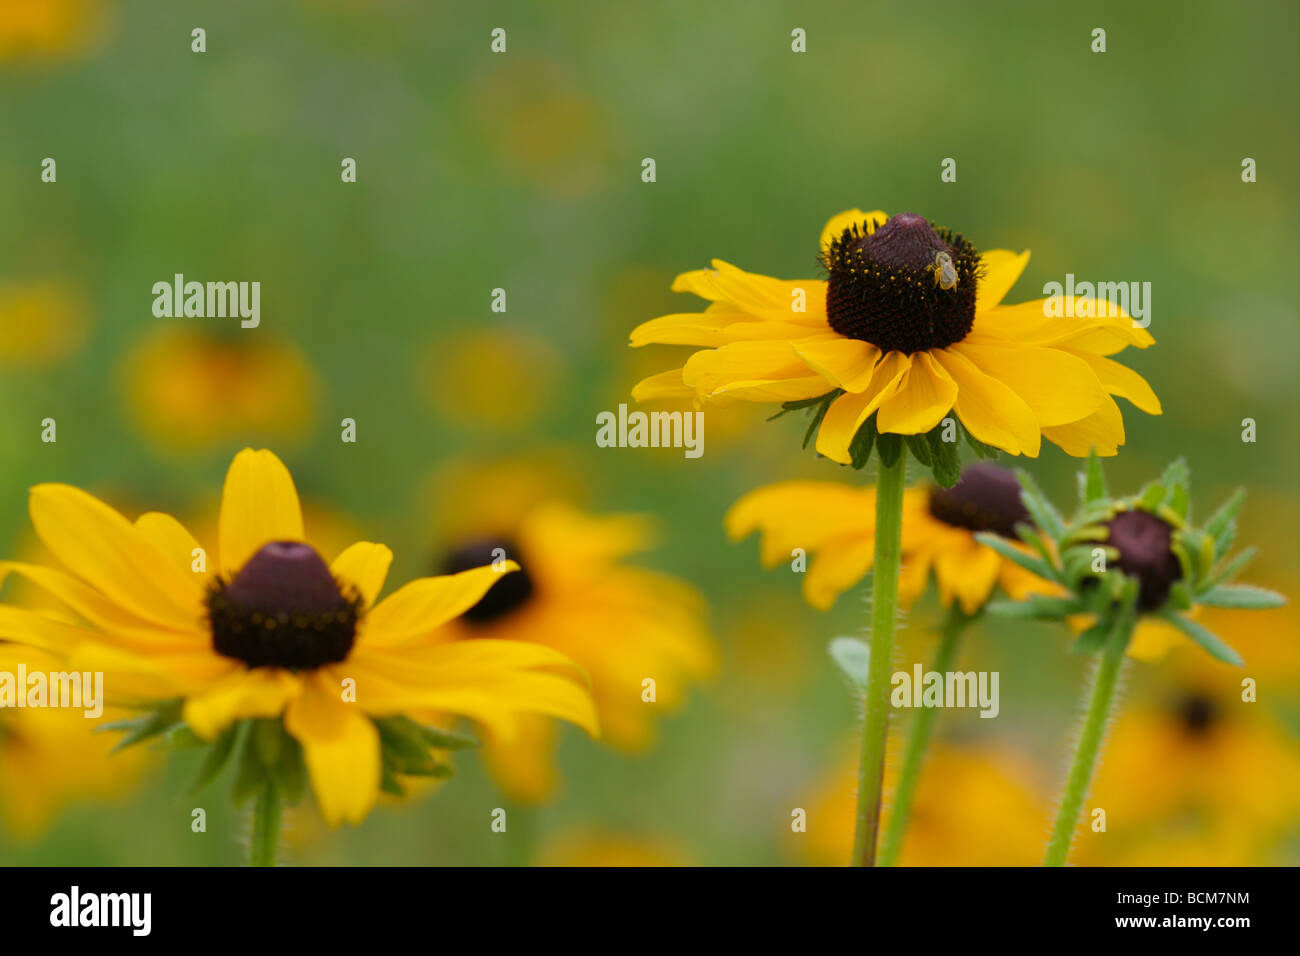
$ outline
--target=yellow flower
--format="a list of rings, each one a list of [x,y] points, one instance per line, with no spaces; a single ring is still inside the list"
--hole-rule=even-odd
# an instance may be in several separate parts
[[[60,361],[82,344],[86,333],[88,306],[80,295],[53,281],[0,282],[0,367],[41,367]]]
[[[595,733],[594,707],[571,662],[551,648],[508,641],[453,641],[446,623],[477,603],[501,577],[489,567],[412,581],[377,603],[392,557],[388,547],[365,541],[351,545],[327,565],[305,538],[298,496],[288,470],[272,452],[247,449],[236,456],[225,479],[218,528],[218,549],[207,553],[176,519],[149,512],[133,523],[97,499],[68,485],[44,484],[31,489],[30,510],[35,531],[62,568],[8,562],[0,565],[0,574],[18,573],[56,596],[89,625],[82,627],[40,612],[9,608],[0,635],[71,648],[74,669],[105,672],[106,691],[116,699],[183,700],[183,721],[201,738],[212,741],[227,725],[245,718],[281,718],[285,730],[299,742],[319,806],[327,823],[360,822],[375,803],[381,784],[381,744],[375,720],[423,710],[462,715],[507,736],[521,714],[540,713],[573,721]]]
[[[161,448],[191,450],[211,447],[249,434],[282,439],[299,438],[310,423],[318,389],[315,374],[300,353],[291,345],[262,337],[229,336],[221,337],[196,329],[165,328],[145,340],[129,356],[124,366],[125,390],[133,417]]]
[[[619,749],[635,751],[648,747],[654,740],[653,716],[682,706],[689,683],[710,675],[714,667],[714,650],[703,622],[703,602],[696,592],[678,578],[620,563],[624,557],[647,546],[648,522],[639,516],[593,516],[556,501],[531,510],[513,529],[492,528],[492,536],[469,541],[450,555],[445,569],[453,571],[507,557],[517,560],[523,571],[502,579],[448,629],[463,638],[520,641],[551,648],[580,665],[589,676],[604,739]],[[552,757],[555,741],[552,722],[537,717],[520,719],[509,738],[490,733],[484,756],[504,790],[516,800],[535,802],[550,796],[557,782]]]
[[[905,866],[1029,866],[1039,861],[1047,819],[1047,804],[1025,759],[1017,753],[997,744],[970,746],[936,745],[930,755],[926,774],[921,779],[911,816],[911,822],[899,862]],[[839,866],[850,858],[853,841],[857,755],[848,755],[819,785],[807,804],[807,833],[791,835],[794,851],[816,865]],[[892,792],[896,784],[896,760],[886,761],[885,791]],[[885,822],[890,813],[886,802]]]
[[[82,709],[54,708],[0,710],[0,820],[10,832],[23,839],[33,839],[46,829],[60,810],[72,804],[109,799],[124,795],[136,785],[151,756],[141,748],[110,755],[116,741],[108,735],[93,733],[95,727],[122,715],[106,711],[102,718],[87,718]],[[14,674],[21,663],[29,673],[54,673],[68,670],[60,658],[41,648],[0,642],[0,671]]]
[[[540,854],[539,865],[550,867],[677,867],[687,865],[687,853],[673,841],[656,837],[640,837],[586,828],[574,828],[562,832],[549,841]]]
[[[956,600],[966,614],[975,614],[988,600],[997,584],[1016,601],[1031,593],[1054,594],[1059,589],[974,540],[976,531],[995,531],[1026,551],[1013,531],[1016,524],[1030,522],[1019,496],[1019,486],[1012,472],[983,462],[970,465],[953,489],[909,487],[904,493],[901,547],[904,561],[899,580],[899,600],[907,605],[921,598],[932,570],[942,604],[949,608]],[[819,609],[828,610],[841,593],[861,580],[872,568],[874,544],[875,490],[836,482],[793,481],[764,486],[740,498],[729,511],[725,520],[728,534],[737,541],[757,529],[761,532],[761,561],[767,568],[793,560],[796,548],[813,558],[803,576],[803,592],[808,603]]]
[[[75,54],[88,48],[102,34],[105,12],[101,0],[5,0],[0,6],[0,61],[24,57],[57,57]]]
[[[665,315],[633,330],[630,345],[665,344],[703,346],[682,367],[642,380],[633,391],[635,399],[692,396],[699,402],[782,402],[807,400],[842,389],[820,421],[816,450],[836,462],[851,463],[850,442],[873,414],[878,434],[926,434],[952,411],[975,439],[1013,454],[1037,457],[1043,436],[1073,455],[1113,455],[1124,440],[1123,420],[1112,395],[1123,396],[1145,412],[1160,414],[1160,403],[1143,378],[1108,357],[1131,345],[1144,349],[1155,341],[1117,307],[1096,309],[1093,300],[1072,298],[1062,304],[1071,319],[1047,317],[1043,299],[1010,306],[1001,303],[1028,262],[1028,254],[997,249],[980,255],[967,240],[911,214],[864,213],[854,208],[829,220],[819,246],[829,279],[780,280],[746,272],[718,259],[711,269],[680,274],[672,287],[711,301],[705,312]]]
[[[524,429],[545,412],[559,378],[559,357],[545,340],[517,327],[507,330],[474,330],[439,339],[427,351],[419,371],[420,385],[436,412],[472,426],[486,426],[507,431]]]

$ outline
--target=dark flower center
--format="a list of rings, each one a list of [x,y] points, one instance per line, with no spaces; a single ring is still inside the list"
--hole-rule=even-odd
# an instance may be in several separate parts
[[[1217,720],[1217,707],[1211,699],[1199,694],[1192,694],[1182,699],[1178,705],[1178,714],[1184,731],[1191,737],[1202,738],[1208,735]]]
[[[306,543],[282,541],[265,544],[230,580],[217,578],[208,591],[206,602],[214,650],[222,656],[238,659],[253,668],[267,666],[303,671],[346,660],[355,640],[356,625],[362,609],[360,595],[346,595],[319,554]]]
[[[1153,611],[1163,606],[1168,598],[1172,585],[1182,577],[1181,565],[1171,549],[1172,528],[1165,521],[1143,510],[1135,509],[1121,513],[1107,523],[1108,544],[1119,551],[1118,567],[1126,573],[1137,578],[1139,583],[1138,607],[1144,611]]]
[[[935,227],[920,215],[904,213],[893,216],[868,236],[864,225],[848,228],[822,253],[822,263],[829,273],[826,301],[827,321],[838,334],[868,342],[885,351],[913,352],[945,347],[966,338],[974,321],[976,287],[980,271],[980,258],[974,246],[957,233]]]
[[[1019,523],[1030,524],[1030,518],[1020,498],[1020,486],[1013,473],[1005,469],[986,463],[974,463],[966,469],[957,483],[951,488],[935,488],[930,492],[929,509],[932,516],[946,524],[968,530],[993,532],[1009,539],[1018,540],[1014,527]]]
[[[484,626],[501,620],[528,603],[535,590],[534,582],[522,566],[518,571],[502,575],[473,607],[463,613],[462,620],[471,626]],[[451,574],[493,564],[496,560],[509,559],[522,564],[517,546],[507,538],[481,538],[467,542],[454,550],[446,557],[442,567],[443,573]]]

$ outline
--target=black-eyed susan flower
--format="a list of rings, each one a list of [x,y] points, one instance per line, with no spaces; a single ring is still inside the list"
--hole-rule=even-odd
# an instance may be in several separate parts
[[[577,663],[589,677],[604,741],[627,752],[642,751],[654,742],[656,716],[682,707],[690,684],[711,675],[715,665],[713,643],[705,625],[703,601],[695,590],[678,578],[625,563],[626,557],[649,546],[649,520],[635,515],[596,516],[561,502],[548,502],[531,509],[509,527],[495,527],[462,542],[443,558],[443,571],[452,572],[513,558],[522,570],[498,580],[448,628],[448,633],[467,641],[504,640],[548,648]],[[512,726],[489,727],[484,746],[485,758],[502,788],[515,799],[533,803],[549,796],[557,782],[552,756],[555,743],[553,720],[523,714]]]
[[[1020,497],[1020,486],[1012,472],[984,462],[971,465],[953,487],[914,487],[903,491],[898,594],[901,604],[910,605],[924,593],[930,575],[934,577],[941,602],[949,611],[930,670],[948,672],[955,662],[961,634],[999,586],[1012,598],[1059,593],[1060,587],[1028,571],[976,539],[976,533],[995,533],[1008,547],[1029,556],[1041,545]],[[762,532],[761,557],[770,567],[802,553],[812,557],[802,584],[807,602],[824,610],[872,569],[875,547],[875,488],[858,488],[835,482],[793,481],[760,488],[739,500],[725,517],[729,535],[740,539],[757,528]],[[892,865],[899,857],[936,711],[925,707],[917,712],[904,757],[899,786],[880,851],[880,865]],[[833,656],[841,662],[843,643],[833,644]]]
[[[162,513],[148,513],[133,522],[87,493],[66,485],[44,484],[31,489],[30,512],[35,530],[59,567],[4,563],[0,574],[16,573],[53,594],[80,620],[77,625],[47,613],[8,609],[34,642],[67,647],[75,669],[105,672],[107,694],[149,708],[129,729],[132,740],[157,735],[211,742],[206,776],[242,746],[235,793],[255,798],[254,861],[273,860],[280,801],[292,802],[308,778],[327,823],[358,822],[371,810],[382,785],[401,775],[444,775],[449,769],[429,752],[464,744],[461,737],[417,724],[406,715],[418,710],[467,716],[486,728],[509,727],[524,714],[539,713],[570,720],[595,733],[595,709],[576,667],[560,653],[541,645],[509,641],[453,640],[445,624],[476,604],[517,566],[512,562],[412,581],[378,601],[393,554],[381,544],[358,541],[328,564],[305,537],[298,496],[289,472],[273,453],[248,449],[236,455],[225,480],[215,549],[207,552],[178,521]]]
[[[702,347],[682,367],[643,380],[634,390],[634,397],[693,396],[698,402],[755,401],[815,408],[816,450],[835,461],[863,467],[877,436],[913,436],[908,445],[923,459],[955,450],[948,442],[918,441],[951,413],[977,442],[1018,455],[1037,456],[1043,436],[1077,457],[1094,448],[1109,456],[1125,441],[1122,415],[1112,396],[1122,396],[1150,414],[1160,414],[1160,403],[1144,379],[1109,357],[1130,345],[1143,349],[1155,341],[1116,306],[1068,308],[1069,319],[1046,317],[1043,299],[1009,306],[1002,302],[1028,262],[1028,253],[994,250],[980,254],[968,239],[908,212],[893,216],[854,209],[833,217],[822,232],[820,252],[827,279],[780,280],[745,272],[719,259],[708,269],[680,274],[672,288],[693,293],[711,302],[705,312],[672,314],[646,322],[631,333],[633,347],[656,343]],[[892,440],[877,444],[886,462],[894,453]]]
[[[1079,477],[1080,508],[1068,522],[1021,472],[1022,500],[1045,541],[1037,556],[1006,547],[997,537],[981,533],[980,540],[1023,567],[1059,584],[1064,592],[1059,596],[1031,595],[1026,601],[993,606],[1003,614],[1066,622],[1074,615],[1089,615],[1094,621],[1074,642],[1076,652],[1101,654],[1088,697],[1086,715],[1047,852],[1047,865],[1063,865],[1092,779],[1123,662],[1139,624],[1150,617],[1175,628],[1218,661],[1241,665],[1238,653],[1194,617],[1199,606],[1246,609],[1275,608],[1286,602],[1282,596],[1266,589],[1230,583],[1253,555],[1253,548],[1230,558],[1227,554],[1236,536],[1236,518],[1245,496],[1239,491],[1199,528],[1190,523],[1189,470],[1180,459],[1134,496],[1113,499],[1107,491],[1099,460],[1094,453]]]
[[[922,596],[932,575],[943,607],[957,606],[967,615],[975,615],[999,587],[1013,599],[1058,592],[1059,588],[976,540],[978,532],[992,532],[1026,555],[1036,553],[1020,536],[1030,533],[1030,518],[1019,498],[1020,485],[1011,471],[983,462],[969,466],[955,487],[914,487],[904,490],[901,546],[903,562],[899,578],[899,600],[909,606]],[[810,558],[802,586],[807,603],[821,610],[829,609],[841,594],[864,578],[872,568],[875,519],[875,488],[820,481],[790,481],[762,487],[740,498],[725,515],[727,533],[739,540],[757,529],[761,535],[760,558],[767,568],[792,560],[798,548]]]
[[[51,707],[33,708],[4,708],[0,708],[0,823],[7,832],[22,840],[32,840],[42,834],[60,812],[71,805],[110,801],[124,796],[136,787],[152,758],[142,749],[109,756],[114,746],[113,738],[93,731],[123,714],[107,711],[98,718],[87,717],[84,708]],[[27,674],[67,672],[66,662],[48,649],[0,640],[0,673],[16,675],[22,667]],[[7,608],[0,606],[0,634],[8,629]]]

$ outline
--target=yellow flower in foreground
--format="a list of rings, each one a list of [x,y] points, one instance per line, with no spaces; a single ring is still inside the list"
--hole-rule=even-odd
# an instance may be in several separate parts
[[[1030,522],[1019,496],[1019,486],[1012,472],[983,462],[970,465],[954,488],[909,488],[904,492],[902,534],[903,565],[899,580],[899,600],[907,605],[921,598],[932,570],[943,606],[950,607],[955,600],[966,614],[974,614],[988,601],[996,585],[1017,601],[1032,593],[1051,594],[1059,589],[974,540],[978,531],[996,532],[1027,551],[1013,531],[1017,524]],[[841,593],[861,580],[871,570],[874,544],[875,490],[836,482],[792,481],[761,487],[736,501],[725,518],[729,536],[739,540],[757,528],[761,533],[761,560],[767,568],[791,561],[796,548],[813,557],[803,577],[803,596],[815,607],[826,611]]]
[[[0,824],[21,839],[36,838],[62,809],[72,804],[105,800],[122,796],[135,786],[151,756],[140,748],[109,756],[116,742],[111,736],[92,732],[98,725],[121,715],[108,711],[100,718],[86,718],[83,708],[0,709]],[[0,642],[0,672],[16,673],[20,663],[30,673],[56,673],[68,670],[58,657],[42,649],[18,644]],[[8,609],[0,607],[0,616]]]
[[[966,239],[912,214],[887,215],[853,209],[832,218],[823,231],[819,248],[829,279],[780,280],[749,273],[716,259],[711,269],[680,274],[672,287],[710,300],[706,312],[670,314],[644,323],[631,333],[632,347],[656,343],[702,347],[681,368],[650,377],[635,386],[635,399],[693,396],[698,402],[782,402],[807,400],[842,389],[820,421],[816,451],[840,463],[851,463],[850,443],[873,415],[878,434],[920,435],[931,430],[951,411],[975,439],[1013,454],[1037,457],[1043,436],[1073,455],[1114,454],[1125,438],[1121,413],[1112,396],[1120,395],[1151,415],[1161,413],[1159,401],[1142,377],[1108,357],[1131,345],[1144,349],[1155,341],[1117,306],[1071,296],[1060,302],[1065,318],[1048,316],[1044,299],[1008,306],[1001,303],[1027,264],[1028,254],[995,249],[980,255]]]
[[[44,484],[31,489],[30,510],[35,531],[62,567],[0,563],[0,575],[17,572],[55,596],[87,623],[84,627],[41,612],[8,608],[0,635],[71,648],[71,665],[78,670],[104,671],[107,696],[144,702],[181,699],[183,720],[200,739],[213,740],[231,723],[246,718],[283,718],[283,727],[299,744],[322,814],[330,824],[363,820],[378,796],[382,778],[380,732],[374,720],[425,710],[468,717],[507,738],[522,714],[537,713],[568,719],[595,733],[595,711],[573,663],[549,647],[508,641],[453,641],[446,623],[477,603],[502,576],[489,567],[412,581],[377,603],[393,554],[383,545],[362,541],[348,547],[328,566],[304,536],[298,496],[288,470],[270,451],[245,450],[235,457],[226,478],[218,527],[218,549],[206,553],[179,521],[160,513],[147,513],[133,523],[97,499],[68,485]]]
[[[1032,768],[1020,754],[996,745],[965,746],[939,745],[930,753],[928,773],[922,778],[912,813],[912,820],[899,862],[903,866],[1027,866],[1038,862],[1047,818],[1047,802],[1036,783]],[[817,865],[842,866],[853,844],[854,792],[857,782],[856,756],[845,760],[823,781],[808,802],[807,833],[791,835],[800,856]],[[885,792],[894,791],[896,761],[886,762]],[[890,810],[887,802],[884,815],[887,823]]]
[[[639,516],[592,516],[562,503],[548,503],[531,510],[514,528],[494,530],[491,536],[467,542],[448,557],[446,570],[454,571],[508,557],[519,562],[523,570],[500,580],[448,630],[462,638],[522,641],[553,649],[576,662],[589,675],[604,739],[620,749],[636,751],[649,746],[654,738],[653,717],[683,705],[689,682],[709,676],[714,667],[714,648],[703,623],[703,601],[693,589],[675,577],[621,563],[624,557],[648,545],[647,521]],[[552,722],[536,717],[520,719],[511,738],[490,734],[484,754],[500,785],[515,799],[534,802],[548,797],[556,783],[552,754],[555,742]],[[654,681],[651,701],[646,680]]]

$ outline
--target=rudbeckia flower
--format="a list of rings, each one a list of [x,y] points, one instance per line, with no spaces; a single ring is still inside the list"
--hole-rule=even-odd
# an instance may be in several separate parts
[[[522,570],[498,580],[447,629],[449,635],[477,644],[515,641],[552,650],[577,663],[588,674],[604,740],[623,751],[639,752],[654,743],[654,716],[682,707],[690,683],[710,676],[715,665],[713,644],[704,624],[704,603],[695,590],[676,577],[624,564],[625,557],[648,547],[650,526],[640,515],[595,516],[558,501],[531,508],[514,526],[462,542],[445,557],[443,570],[453,573],[508,558],[518,562]],[[554,721],[525,714],[507,736],[488,730],[484,755],[497,781],[513,799],[534,803],[548,797],[556,787]]]
[[[1018,535],[1026,532],[1031,520],[1019,497],[1020,486],[1012,472],[984,462],[969,465],[954,488],[914,487],[904,490],[901,547],[904,560],[899,579],[899,600],[907,606],[922,596],[932,571],[943,607],[958,605],[967,616],[979,612],[998,585],[1011,598],[1020,600],[1031,594],[1056,594],[1060,589],[975,540],[978,532],[992,532],[1026,554],[1035,553]],[[803,577],[803,593],[809,604],[821,610],[829,609],[841,593],[856,584],[872,569],[876,490],[837,482],[793,481],[765,486],[747,494],[734,504],[725,518],[727,533],[737,541],[757,529],[761,532],[761,560],[767,568],[791,561],[796,548],[812,558]]]
[[[1145,380],[1110,357],[1130,345],[1144,349],[1155,340],[1118,307],[1080,298],[1063,304],[1070,319],[1046,316],[1043,299],[1012,305],[1002,302],[1026,266],[1030,254],[997,249],[980,254],[969,240],[909,212],[892,216],[853,209],[832,218],[821,234],[820,252],[827,279],[781,280],[747,272],[719,259],[711,269],[683,273],[674,281],[673,290],[693,293],[711,302],[705,312],[670,314],[644,323],[630,334],[634,348],[654,343],[701,347],[681,367],[643,380],[633,391],[635,399],[693,396],[698,403],[739,400],[815,408],[816,450],[834,461],[859,467],[866,461],[854,446],[878,435],[922,436],[952,413],[974,440],[1016,455],[1037,456],[1043,436],[1073,455],[1113,455],[1125,439],[1122,416],[1113,396],[1121,396],[1150,414],[1160,414],[1160,403]]]
[[[447,623],[475,604],[517,565],[510,562],[412,581],[378,601],[393,554],[382,544],[358,541],[327,564],[305,536],[297,492],[287,469],[273,453],[248,449],[236,455],[225,479],[215,551],[206,551],[176,519],[150,512],[133,522],[86,492],[66,485],[44,484],[31,489],[30,512],[35,531],[61,567],[0,563],[0,574],[18,573],[52,594],[85,623],[75,625],[47,614],[9,609],[34,642],[70,648],[72,667],[105,672],[107,694],[155,708],[133,735],[182,731],[214,744],[213,755],[233,749],[233,725],[248,721],[241,778],[251,769],[269,791],[291,789],[295,766],[303,762],[323,816],[331,824],[362,821],[392,774],[442,774],[425,759],[430,746],[455,742],[433,730],[423,736],[407,715],[418,709],[460,715],[507,734],[522,714],[539,713],[572,721],[595,733],[594,707],[574,664],[547,646],[508,641],[453,641]]]

